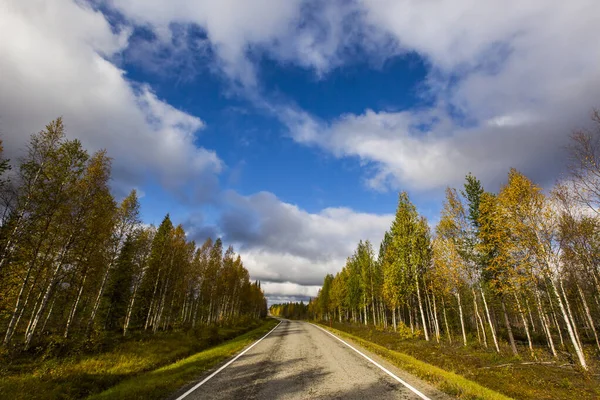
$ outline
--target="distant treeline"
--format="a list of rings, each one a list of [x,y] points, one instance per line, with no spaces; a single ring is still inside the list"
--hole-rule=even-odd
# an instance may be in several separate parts
[[[269,311],[272,316],[281,317],[289,319],[307,319],[309,316],[309,305],[302,302],[288,302],[290,303],[274,304],[270,306]]]
[[[0,202],[0,325],[4,345],[27,348],[40,337],[48,335],[61,335],[67,340],[77,337],[88,337],[101,331],[112,331],[127,335],[130,330],[158,331],[174,329],[190,329],[200,325],[228,323],[236,320],[262,317],[266,315],[266,300],[258,282],[252,283],[239,255],[230,247],[224,251],[221,240],[208,239],[199,247],[192,241],[188,241],[183,226],[173,226],[168,214],[158,228],[142,224],[139,218],[139,202],[134,190],[118,204],[109,190],[111,160],[104,150],[89,155],[78,140],[66,140],[62,119],[57,119],[39,133],[31,136],[27,153],[19,162],[14,174],[9,172],[10,166],[6,159],[0,161]]]
[[[340,272],[325,277],[321,291],[309,309],[312,316],[327,320],[352,321],[397,329],[399,324],[428,340],[458,341],[466,346],[472,341],[501,352],[500,340],[510,345],[512,353],[529,352],[535,357],[534,346],[545,346],[551,356],[558,357],[561,350],[570,352],[583,368],[587,370],[587,359],[600,351],[599,330],[600,311],[600,114],[596,112],[593,118],[596,130],[575,132],[571,138],[569,174],[547,192],[516,170],[510,170],[507,181],[497,194],[486,191],[479,180],[469,173],[461,190],[448,188],[439,219],[432,233],[428,221],[420,215],[405,191],[400,194],[395,219],[385,234],[376,258],[371,243],[361,241]]]

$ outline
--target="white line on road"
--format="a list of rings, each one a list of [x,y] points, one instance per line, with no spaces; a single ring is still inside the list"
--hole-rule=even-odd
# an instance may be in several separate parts
[[[347,346],[376,366],[400,383],[404,385],[418,396],[424,400],[432,400],[412,386],[375,361],[354,347],[338,337],[332,333],[312,323],[310,324],[314,326],[326,333],[330,335]]]
[[[193,392],[198,388],[204,384],[220,372],[238,359],[264,339],[274,331],[281,323],[281,320],[277,326],[276,326],[265,335],[246,349],[209,376],[194,386],[186,392],[175,400],[181,400]]]

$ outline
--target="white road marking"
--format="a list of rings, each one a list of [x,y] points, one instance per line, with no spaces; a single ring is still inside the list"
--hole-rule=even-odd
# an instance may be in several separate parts
[[[391,377],[397,381],[405,386],[418,396],[424,400],[432,400],[412,386],[375,361],[354,347],[338,337],[332,333],[316,325],[311,323],[311,324],[344,344],[366,359],[373,364],[379,368]]]
[[[193,392],[208,381],[215,376],[224,369],[234,362],[259,343],[274,331],[281,323],[281,320],[277,326],[276,326],[265,335],[246,349],[209,376],[194,386],[186,392],[175,400],[181,400]]]

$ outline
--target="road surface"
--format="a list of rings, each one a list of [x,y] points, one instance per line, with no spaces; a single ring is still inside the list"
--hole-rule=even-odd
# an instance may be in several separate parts
[[[189,393],[194,384],[172,397],[186,400],[209,399],[338,399],[446,399],[447,397],[424,383],[402,371],[396,369],[370,353],[352,344],[356,348],[421,393],[423,398],[330,334],[307,322],[282,320],[279,326],[261,341],[229,365]]]

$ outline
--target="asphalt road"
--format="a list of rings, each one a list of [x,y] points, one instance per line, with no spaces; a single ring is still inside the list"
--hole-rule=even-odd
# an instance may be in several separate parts
[[[269,335],[243,355],[186,396],[184,400],[207,399],[406,399],[421,399],[419,396],[359,354],[326,332],[306,322],[282,320],[281,324]],[[447,397],[424,383],[402,371],[396,369],[370,353],[352,344],[356,348],[379,363],[389,371],[415,388],[431,400],[446,399]]]

